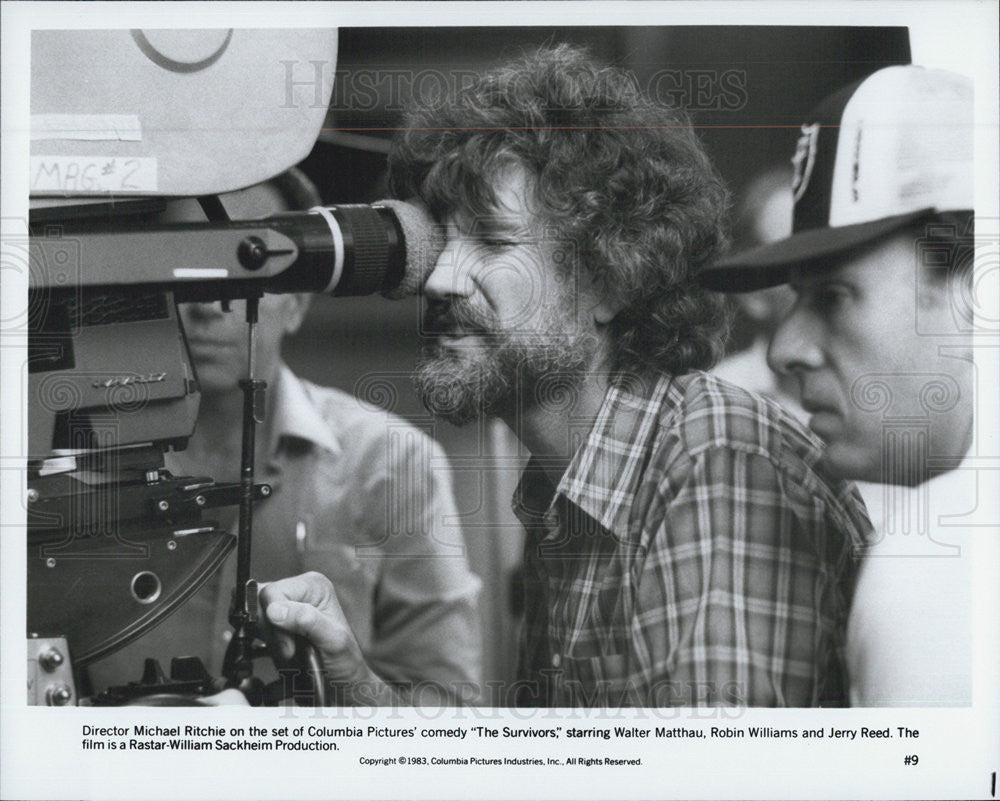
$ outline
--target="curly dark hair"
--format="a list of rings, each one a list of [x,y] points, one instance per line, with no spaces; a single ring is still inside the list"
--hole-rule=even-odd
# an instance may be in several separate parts
[[[678,374],[711,366],[722,353],[727,319],[721,297],[702,289],[694,278],[700,266],[726,246],[727,191],[682,111],[647,101],[628,72],[596,64],[583,49],[562,45],[547,48],[480,75],[473,85],[451,91],[447,102],[409,109],[389,159],[391,189],[399,197],[420,197],[439,221],[456,211],[477,216],[496,213],[492,181],[514,159],[534,178],[534,199],[542,226],[572,244],[580,263],[608,299],[621,307],[612,325],[614,368],[626,372]]]

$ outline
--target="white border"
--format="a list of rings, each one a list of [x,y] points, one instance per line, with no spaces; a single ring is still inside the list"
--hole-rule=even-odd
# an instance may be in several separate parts
[[[0,446],[2,514],[0,688],[2,694],[0,792],[3,798],[101,797],[190,798],[341,797],[373,798],[520,797],[596,798],[989,797],[988,771],[1000,769],[1000,707],[996,667],[1000,657],[995,558],[977,564],[982,619],[977,620],[976,703],[971,710],[877,710],[785,711],[749,710],[739,721],[776,726],[906,726],[922,730],[920,768],[903,768],[901,742],[859,749],[827,740],[810,751],[801,741],[789,748],[772,741],[734,747],[725,742],[706,749],[667,740],[646,740],[641,751],[649,765],[642,769],[564,769],[560,772],[513,768],[361,768],[344,754],[282,757],[189,752],[165,760],[160,754],[80,754],[77,748],[82,723],[170,722],[189,718],[172,710],[53,710],[24,707],[24,542],[12,534],[24,513],[10,498],[24,497],[24,478],[6,455],[20,453],[27,432],[22,408],[23,358],[5,332],[0,358],[3,416]],[[248,3],[3,3],[2,142],[4,236],[11,234],[26,217],[27,175],[21,168],[28,152],[29,28],[185,27],[422,26],[568,24],[584,20],[589,25],[711,24],[780,25],[910,25],[916,62],[975,74],[977,108],[977,210],[980,218],[997,219],[997,2],[727,2],[698,3]],[[460,710],[431,721],[429,711],[360,711],[358,726],[377,718],[384,725],[554,725],[554,713],[542,712],[526,721],[523,711]],[[997,357],[977,358],[988,408],[980,408],[982,442],[997,454]],[[25,305],[26,275],[4,269],[0,320],[12,321]],[[287,711],[226,709],[200,714],[201,723],[254,721],[284,726]],[[636,725],[713,725],[711,714],[662,711],[663,719],[647,710]],[[400,740],[360,749],[374,752],[465,753],[470,747],[444,743],[431,749]],[[505,741],[495,748],[477,744],[479,753],[537,754],[545,751],[534,741]],[[614,718],[597,710],[572,713],[580,726],[608,725]],[[346,717],[313,721],[298,712],[300,722],[345,726]],[[716,710],[719,725],[732,723]]]

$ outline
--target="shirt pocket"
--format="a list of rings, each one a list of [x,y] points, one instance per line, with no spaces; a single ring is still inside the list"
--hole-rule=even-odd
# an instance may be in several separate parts
[[[637,688],[630,680],[627,653],[617,653],[594,656],[560,655],[560,675],[557,705],[575,707],[627,707],[644,705]]]
[[[561,600],[554,605],[554,635],[564,655],[571,658],[616,656],[627,654],[631,644],[634,609],[632,587],[623,579],[619,563],[612,563],[595,579],[567,582],[551,589]]]

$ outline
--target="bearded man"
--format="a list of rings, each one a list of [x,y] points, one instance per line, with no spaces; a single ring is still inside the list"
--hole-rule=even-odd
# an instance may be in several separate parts
[[[851,546],[870,526],[855,489],[818,471],[819,443],[775,404],[705,374],[723,348],[724,320],[720,300],[697,286],[696,272],[723,247],[727,193],[683,114],[646,101],[625,72],[597,65],[581,51],[561,45],[485,73],[442,105],[412,110],[389,162],[395,193],[421,199],[446,229],[446,245],[426,283],[425,348],[415,376],[418,390],[431,412],[458,425],[485,416],[501,418],[532,454],[513,501],[525,529],[526,620],[518,686],[506,700],[531,705],[709,705],[804,706],[844,704],[844,629],[852,592]],[[321,580],[313,575],[268,585],[263,596],[269,619],[286,631],[305,634],[319,648],[330,679],[341,683],[359,675],[344,628]]]

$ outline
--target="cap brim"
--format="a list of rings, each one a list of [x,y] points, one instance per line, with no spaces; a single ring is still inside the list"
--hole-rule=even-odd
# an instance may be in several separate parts
[[[743,292],[766,288],[787,282],[790,268],[795,265],[831,257],[840,252],[858,248],[934,213],[934,209],[929,208],[864,223],[835,227],[827,227],[799,232],[786,239],[724,257],[703,270],[699,276],[700,283],[708,289],[723,292]]]

